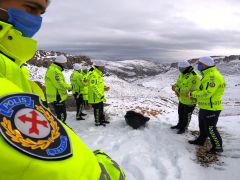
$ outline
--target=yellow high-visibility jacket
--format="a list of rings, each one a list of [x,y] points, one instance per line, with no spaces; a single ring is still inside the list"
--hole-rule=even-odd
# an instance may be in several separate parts
[[[190,99],[186,92],[191,92],[199,89],[200,85],[200,78],[199,74],[195,71],[193,67],[189,67],[188,71],[185,73],[180,73],[178,79],[176,83],[176,91],[179,95],[179,97],[178,98],[180,103],[187,105],[192,105],[196,104],[196,100],[192,99]]]
[[[67,91],[70,90],[71,90],[71,85],[67,84],[63,75],[62,71],[62,67],[54,63],[52,64],[51,64],[47,71],[45,75],[45,79],[46,93],[48,103],[53,103],[51,102],[57,101],[57,95],[59,95],[61,99],[60,102],[61,102],[65,101],[68,97],[68,95]]]
[[[95,67],[93,67],[90,71],[90,73],[88,77],[88,103],[91,104],[96,104],[103,101],[105,97],[104,96],[104,89],[105,85],[104,83],[103,76],[102,72]]]
[[[222,97],[224,93],[226,85],[223,77],[220,73],[215,66],[202,71],[203,79],[202,77],[200,89],[192,92],[191,95],[192,97],[197,99],[197,103],[200,109],[210,110],[215,111],[224,109],[223,108],[222,101]]]
[[[64,127],[70,139],[72,150],[72,156],[61,160],[53,160],[49,161],[38,159],[21,152],[12,146],[6,141],[1,133],[0,134],[0,180],[30,180],[34,179],[55,180],[91,180],[104,179],[102,180],[111,179],[125,179],[121,170],[114,161],[110,162],[110,158],[106,158],[105,154],[94,154],[67,125],[62,124]],[[25,92],[29,93],[33,93],[33,87],[25,73],[20,68],[22,64],[33,57],[36,50],[36,41],[30,38],[23,37],[20,32],[14,29],[12,25],[0,21],[0,67],[0,99],[6,95]]]

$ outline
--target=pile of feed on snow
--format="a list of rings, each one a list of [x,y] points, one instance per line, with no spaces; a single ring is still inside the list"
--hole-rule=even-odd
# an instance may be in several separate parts
[[[212,146],[210,141],[211,140],[207,139],[204,145],[205,146],[201,146],[197,147],[196,155],[197,161],[201,166],[205,167],[209,167],[211,165],[218,164],[216,165],[220,165],[224,162],[220,162],[219,157],[221,155],[217,154],[214,154],[206,152],[211,149]],[[190,131],[190,132],[196,139],[199,134],[199,132],[197,131]]]

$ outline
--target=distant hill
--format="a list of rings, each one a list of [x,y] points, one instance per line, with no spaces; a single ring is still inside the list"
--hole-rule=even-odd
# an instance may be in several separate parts
[[[135,81],[135,80],[164,73],[168,72],[169,70],[173,70],[177,68],[177,63],[157,63],[152,61],[142,60],[136,60],[138,59],[132,60],[115,61],[101,60],[92,60],[87,56],[75,56],[60,52],[39,50],[36,54],[33,59],[28,62],[28,64],[33,65],[39,67],[48,67],[53,61],[56,55],[64,54],[68,60],[67,67],[71,70],[74,63],[80,63],[86,65],[92,65],[94,61],[104,61],[106,65],[107,75],[111,75],[112,74],[117,76],[122,79],[129,81]],[[227,74],[240,74],[240,55],[233,55],[229,56],[212,56],[214,59],[217,66],[222,73]],[[191,64],[196,65],[198,58],[190,59]]]

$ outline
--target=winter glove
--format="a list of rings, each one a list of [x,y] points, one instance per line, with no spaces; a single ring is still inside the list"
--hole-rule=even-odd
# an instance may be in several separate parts
[[[105,86],[104,89],[104,91],[109,91],[110,89],[110,87]]]
[[[77,97],[78,99],[82,97],[82,94],[78,94]]]
[[[172,90],[175,91],[176,91],[176,85],[174,85],[176,84],[172,85]]]
[[[191,92],[192,91],[186,91],[185,94],[185,96],[189,98],[190,100],[195,101],[196,101],[196,99],[192,97]]]
[[[180,96],[178,92],[175,91],[175,94],[178,98]]]
[[[78,93],[74,93],[73,95],[75,99],[77,99]]]

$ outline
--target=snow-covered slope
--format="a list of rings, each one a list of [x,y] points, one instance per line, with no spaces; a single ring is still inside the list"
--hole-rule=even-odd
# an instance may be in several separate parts
[[[238,85],[240,80],[239,71],[239,62],[233,62],[229,63],[221,62],[218,66],[221,72],[223,73],[227,83],[226,92],[224,98],[225,108],[219,120],[218,126],[223,137],[224,151],[218,162],[208,167],[203,167],[197,162],[196,155],[197,147],[188,144],[187,140],[195,138],[191,135],[190,130],[198,130],[198,121],[196,112],[193,116],[188,132],[183,135],[179,135],[168,127],[177,123],[177,99],[171,90],[170,85],[175,82],[178,72],[176,68],[170,68],[167,72],[158,74],[155,76],[142,76],[140,80],[138,76],[135,76],[121,79],[116,73],[105,77],[106,86],[110,86],[110,91],[106,93],[108,98],[107,102],[108,106],[105,107],[105,111],[111,123],[105,127],[95,127],[92,110],[87,112],[87,116],[85,121],[75,121],[75,112],[68,112],[68,117],[67,122],[76,132],[79,136],[92,150],[101,148],[120,164],[126,174],[128,180],[193,180],[214,179],[223,180],[228,179],[235,180],[239,180],[240,146],[240,117],[239,119],[240,111],[240,85]],[[151,118],[146,127],[138,130],[134,130],[125,123],[124,116],[127,110],[135,110],[143,113]],[[147,65],[146,62],[141,61],[138,67],[138,61],[127,61],[123,62],[107,62],[107,68],[113,71],[121,69],[124,73],[133,72],[131,68],[142,67],[154,68],[151,64]],[[44,82],[44,75],[47,69],[29,66],[32,79]],[[72,70],[67,70],[64,74],[68,82]]]
[[[155,75],[166,72],[170,69],[170,64],[157,64],[154,62],[143,60],[134,60],[114,61],[110,61],[98,60],[94,60],[97,61],[102,61],[106,64],[106,68],[109,73],[112,74],[116,75],[122,79],[125,79],[129,81],[133,81],[137,79]]]
[[[139,82],[135,83],[131,83],[121,80],[116,77],[105,77],[106,84],[111,86],[111,90],[107,93],[109,106],[105,107],[105,111],[110,118],[111,123],[105,127],[94,127],[94,120],[92,112],[87,112],[88,115],[85,121],[74,121],[75,113],[70,113],[67,122],[79,135],[91,149],[102,149],[118,162],[124,170],[129,180],[186,180],[195,179],[193,180],[212,179],[224,180],[227,178],[234,180],[238,180],[238,165],[240,162],[240,145],[239,136],[240,120],[237,112],[232,112],[232,114],[227,116],[221,116],[219,120],[219,127],[222,133],[224,144],[224,152],[217,163],[207,167],[203,167],[197,162],[196,155],[197,147],[188,144],[187,140],[195,138],[189,132],[183,135],[177,135],[175,131],[171,131],[169,127],[177,122],[177,110],[176,97],[170,92],[169,83],[174,81],[169,75],[162,75],[162,77],[158,76],[153,78],[150,83],[149,79],[141,80],[143,85],[139,85]],[[125,123],[124,116],[127,110],[134,110],[141,111],[151,118],[146,127],[138,130],[134,130]],[[190,124],[189,130],[198,130],[198,123],[197,116],[195,113]],[[156,87],[155,84],[159,80],[163,86]],[[235,93],[229,89],[228,93]],[[145,84],[149,85],[146,87],[142,86]],[[157,112],[155,115],[151,112]],[[236,87],[239,91],[240,87]]]

